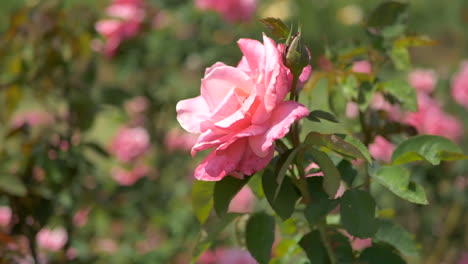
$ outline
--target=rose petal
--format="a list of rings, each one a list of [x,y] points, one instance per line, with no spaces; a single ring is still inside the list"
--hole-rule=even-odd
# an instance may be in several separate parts
[[[182,127],[187,131],[193,133],[202,133],[200,126],[202,122],[206,120],[209,116],[210,112],[208,106],[203,97],[199,96],[194,98],[179,101],[176,107],[177,113],[177,119]]]

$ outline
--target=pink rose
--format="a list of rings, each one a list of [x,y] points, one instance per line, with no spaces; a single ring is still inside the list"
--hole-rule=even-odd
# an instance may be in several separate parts
[[[99,47],[99,45],[94,45],[103,51],[106,56],[113,57],[115,54],[122,41],[136,36],[139,32],[145,16],[143,1],[135,1],[125,0],[123,1],[114,1],[111,6],[107,8],[106,13],[111,18],[102,20],[96,23],[96,31],[102,35],[106,40],[104,47]]]
[[[218,12],[226,21],[231,22],[238,22],[250,20],[254,16],[256,8],[257,2],[256,0],[199,0],[195,0],[195,4],[199,9],[206,10],[212,10]]]
[[[10,208],[11,207],[4,206],[0,206],[0,226],[8,226],[10,223],[12,216],[12,212]]]
[[[129,170],[127,170],[123,168],[114,168],[111,173],[114,180],[116,180],[120,185],[127,186],[133,185],[136,182],[141,178],[145,176],[149,173],[149,168],[143,165],[138,165],[133,168]]]
[[[252,191],[248,186],[244,186],[234,197],[231,201],[228,211],[230,212],[245,213],[252,212],[254,207],[255,197]]]
[[[253,257],[251,256],[249,252],[243,250],[237,249],[225,249],[219,248],[214,251],[207,251],[202,254],[199,259],[198,263],[201,264],[255,264],[257,263]]]
[[[349,118],[354,119],[358,117],[359,115],[359,107],[357,103],[353,102],[348,102],[346,108],[346,116]]]
[[[173,151],[177,150],[188,151],[194,146],[197,141],[197,136],[192,134],[188,134],[183,132],[178,129],[173,129],[168,132],[168,133],[165,138],[165,142],[164,140],[165,145],[169,151]]]
[[[363,61],[358,61],[354,62],[352,67],[352,71],[357,73],[370,74],[372,71],[372,66],[369,61],[365,60],[361,60]]]
[[[373,158],[387,163],[390,163],[392,154],[395,148],[395,145],[388,141],[383,137],[381,136],[377,136],[372,144],[369,145],[369,150]]]
[[[142,155],[147,151],[150,146],[150,138],[148,133],[145,128],[141,127],[132,128],[122,127],[117,133],[113,139],[110,147],[110,151],[116,155],[117,159],[123,162],[129,162],[134,160]]]
[[[468,61],[467,61],[463,63],[461,68],[459,72],[454,76],[452,83],[452,96],[457,103],[463,106],[468,109]]]
[[[252,39],[242,39],[237,42],[244,56],[237,67],[231,67],[219,62],[207,69],[201,84],[201,96],[181,101],[177,105],[177,118],[182,127],[190,133],[201,133],[196,144],[192,149],[192,156],[200,151],[215,148],[198,167],[195,172],[195,177],[200,180],[211,181],[218,181],[230,174],[241,179],[244,175],[250,175],[264,168],[272,159],[274,152],[274,141],[285,136],[289,131],[289,127],[296,121],[308,115],[310,111],[304,106],[294,101],[283,101],[291,88],[291,84],[287,68],[283,65],[282,56],[273,40],[264,35],[264,44]]]
[[[431,70],[426,70],[418,69],[411,72],[408,77],[409,82],[417,91],[427,93],[431,93],[435,88],[435,86],[437,82],[437,76],[435,72]]]
[[[38,233],[36,238],[39,246],[42,248],[46,249],[53,252],[58,251],[63,248],[66,243],[68,239],[68,237],[67,233],[64,228],[58,228],[54,229],[42,228]]]
[[[88,219],[88,214],[89,216],[90,209],[79,209],[75,214],[73,218],[73,222],[75,226],[79,227],[83,227],[87,223]]]

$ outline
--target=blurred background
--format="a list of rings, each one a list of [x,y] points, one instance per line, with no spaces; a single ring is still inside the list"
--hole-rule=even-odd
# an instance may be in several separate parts
[[[304,37],[312,55],[313,77],[304,90],[304,103],[311,109],[328,109],[326,81],[319,80],[317,73],[330,71],[335,65],[334,55],[370,42],[362,22],[381,1],[258,0],[244,1],[242,6],[221,6],[202,0],[100,0],[1,0],[0,8],[0,263],[64,263],[190,263],[192,250],[199,239],[200,227],[191,207],[191,188],[194,168],[203,157],[190,157],[190,149],[197,137],[184,132],[177,123],[175,106],[178,101],[199,95],[200,81],[206,68],[218,61],[235,66],[242,56],[235,42],[240,38],[261,39],[265,27],[257,19],[276,16],[288,23],[302,24]],[[462,64],[468,57],[468,1],[411,0],[407,10],[404,32],[426,36],[434,41],[431,45],[409,48],[410,63],[398,73],[413,86],[422,81],[430,86],[430,97],[439,103],[444,116],[458,124],[454,138],[468,153],[468,68]],[[432,167],[417,163],[413,177],[425,187],[430,202],[428,206],[411,205],[379,187],[372,190],[382,214],[395,219],[414,236],[422,253],[410,263],[468,263],[468,163],[461,161]],[[215,259],[229,255],[244,256],[242,240],[237,237],[235,224],[224,233],[199,263],[229,263]],[[231,204],[231,211],[246,212],[266,207],[266,202],[247,188]],[[354,131],[346,121],[336,126],[325,121],[306,128],[318,131]],[[304,252],[286,253],[280,249],[274,250],[275,263],[293,263],[289,257],[303,258]],[[418,132],[446,136],[450,128],[443,126],[436,129]],[[460,99],[454,97],[456,84],[461,87]],[[367,60],[367,56],[358,56],[352,60]],[[415,81],[408,77],[418,69]],[[436,125],[439,121],[435,119],[428,122]]]

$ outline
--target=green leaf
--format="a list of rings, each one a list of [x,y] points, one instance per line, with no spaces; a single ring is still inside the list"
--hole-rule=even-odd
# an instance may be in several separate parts
[[[262,187],[262,178],[261,173],[257,173],[249,177],[251,178],[248,183],[248,184],[252,191],[258,199],[263,199],[261,198],[265,197],[264,191]]]
[[[243,179],[239,179],[229,176],[224,178],[220,181],[216,182],[214,187],[213,198],[215,212],[220,216],[222,216],[226,214],[228,210],[229,205],[232,199],[245,185],[249,181],[250,177],[246,177]]]
[[[366,160],[370,163],[372,161],[369,152],[365,146],[358,140],[350,136],[343,135],[339,134],[323,134],[315,132],[310,132],[307,136],[305,140],[305,144],[312,145],[322,146],[341,154],[350,157],[358,158]]]
[[[197,263],[198,258],[200,257],[202,253],[208,249],[211,245],[213,240],[215,240],[222,231],[236,218],[241,214],[229,213],[225,215],[220,219],[216,218],[214,221],[209,223],[209,225],[205,225],[209,230],[200,231],[200,235],[198,243],[196,245],[192,255],[192,259],[191,263]]]
[[[345,117],[346,107],[348,100],[344,95],[342,91],[342,89],[338,89],[338,87],[335,87],[329,91],[328,102],[329,105],[334,114],[341,118]]]
[[[277,197],[284,179],[288,168],[293,160],[300,149],[301,148],[294,148],[296,149],[289,150],[287,151],[279,157],[276,168],[277,175],[276,176],[276,180],[277,186],[275,190],[275,194],[274,197],[276,200],[276,196]]]
[[[345,192],[341,199],[341,207],[340,211],[342,224],[351,235],[356,237],[363,238],[371,237],[378,231],[378,222],[375,216],[375,201],[369,193],[364,191],[354,189],[350,189]]]
[[[349,99],[354,99],[358,97],[358,81],[355,75],[351,74],[349,76],[348,74],[341,84],[342,90],[345,97]]]
[[[430,37],[422,35],[416,35],[412,36],[405,36],[398,39],[394,42],[394,46],[397,47],[408,47],[423,46],[427,46],[436,45],[437,41],[432,40]]]
[[[290,33],[289,29],[288,28],[281,19],[277,18],[269,17],[267,18],[258,20],[261,22],[269,29],[272,35],[281,39],[287,39]]]
[[[389,1],[383,3],[373,10],[369,17],[367,21],[367,27],[375,29],[382,29],[385,27],[390,26],[396,23],[401,15],[405,12],[407,8],[407,4],[394,1]]]
[[[307,118],[312,121],[319,122],[320,122],[320,119],[323,119],[331,122],[338,123],[338,121],[336,117],[332,114],[328,112],[320,110],[314,110],[309,114]]]
[[[275,212],[284,220],[288,219],[291,216],[295,209],[295,205],[300,196],[295,187],[292,183],[289,177],[285,177],[280,188],[278,194],[275,193],[278,188],[278,184],[276,182],[274,173],[271,169],[267,168],[264,172],[262,178],[262,187],[268,202]]]
[[[101,146],[98,144],[94,142],[87,142],[83,144],[83,145],[91,149],[92,150],[96,153],[103,157],[110,157],[109,153]]]
[[[365,249],[361,254],[358,260],[358,263],[363,264],[405,264],[406,262],[395,252],[391,248],[378,245],[373,246]]]
[[[387,92],[393,96],[398,100],[401,105],[403,109],[414,112],[418,110],[417,95],[416,91],[408,82],[400,80],[394,80],[388,81],[383,83],[383,91]]]
[[[341,233],[339,232],[335,229],[328,229],[327,231],[327,235],[330,239],[330,241],[332,248],[333,253],[335,257],[337,263],[347,264],[351,264],[354,263],[353,260],[353,251],[348,238]]]
[[[247,248],[253,257],[261,264],[267,264],[270,259],[272,247],[274,241],[275,235],[275,221],[274,217],[267,214],[263,212],[260,212],[255,214],[248,220],[245,233],[246,237],[246,242]]]
[[[321,197],[314,198],[311,203],[308,204],[304,212],[304,214],[310,226],[312,226],[317,224],[332,210],[337,207],[339,200],[333,200],[329,199],[325,196],[319,196]]]
[[[110,87],[109,87],[102,89],[100,95],[100,99],[101,103],[106,104],[117,106],[121,106],[127,100],[132,97],[132,95],[126,91],[122,89]]]
[[[323,180],[324,178],[323,185],[324,189],[327,194],[332,198],[335,196],[338,189],[340,185],[341,179],[340,174],[333,162],[328,155],[311,147],[308,150],[312,156],[314,161],[315,161],[322,171],[324,175]]]
[[[352,186],[354,180],[357,174],[357,171],[355,170],[350,162],[346,160],[342,160],[338,165],[337,168],[339,170],[342,180],[345,181],[348,186]]]
[[[378,169],[376,173],[371,173],[371,176],[379,183],[387,188],[392,192],[398,196],[404,199],[413,203],[422,204],[428,204],[428,202],[424,190],[422,186],[411,181],[410,180],[410,172],[405,168],[401,166],[383,166]]]
[[[15,196],[25,196],[27,192],[27,190],[24,184],[23,183],[17,176],[8,174],[2,174],[0,177],[0,190]]]
[[[397,165],[417,161],[425,160],[434,165],[438,165],[442,161],[464,160],[468,158],[456,144],[444,137],[429,135],[417,135],[419,136],[412,137],[401,143],[397,146],[392,155],[392,164]]]
[[[373,239],[374,242],[383,242],[388,244],[394,247],[398,250],[404,255],[412,257],[419,257],[419,251],[415,241],[413,239],[411,234],[407,232],[404,228],[397,224],[386,220],[380,220],[378,232],[375,235]]]
[[[300,249],[295,240],[287,238],[283,239],[276,245],[274,249],[274,253],[275,259],[282,259],[284,260],[294,255],[300,251]]]
[[[215,182],[199,181],[195,180],[192,186],[192,191],[191,195],[192,205],[194,211],[197,218],[201,224],[205,223],[213,207],[213,197]]]
[[[357,102],[361,111],[365,111],[368,107],[374,95],[376,90],[376,86],[368,82],[363,82],[359,88],[359,93]]]
[[[318,264],[329,264],[329,258],[324,245],[321,238],[319,230],[315,230],[303,236],[298,244],[302,247],[311,263]]]

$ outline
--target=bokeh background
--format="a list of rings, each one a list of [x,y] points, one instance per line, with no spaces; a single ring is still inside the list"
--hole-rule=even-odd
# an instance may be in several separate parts
[[[223,13],[204,9],[189,0],[104,1],[80,0],[1,0],[0,8],[0,263],[33,263],[33,255],[43,263],[190,263],[192,250],[199,239],[200,227],[191,208],[191,188],[193,169],[202,157],[191,158],[190,149],[196,138],[184,132],[177,123],[175,108],[177,101],[198,95],[200,82],[205,69],[218,61],[235,66],[242,56],[235,42],[240,38],[260,39],[265,28],[258,18],[277,17],[289,23],[302,23],[304,38],[311,52],[313,73],[324,71],[323,57],[359,45],[368,36],[362,25],[366,17],[381,1],[258,0],[251,17],[230,18]],[[410,205],[378,187],[372,190],[382,214],[395,219],[413,234],[422,252],[419,258],[410,259],[414,263],[468,263],[468,165],[466,160],[431,168],[421,164],[416,166],[414,178],[426,188],[430,202],[428,206]],[[435,88],[431,95],[439,102],[445,112],[457,120],[463,128],[458,141],[468,153],[468,108],[455,102],[451,92],[455,77],[468,57],[468,1],[413,0],[409,3],[406,32],[429,36],[436,44],[410,49],[411,64],[405,74],[418,69],[431,70]],[[229,263],[214,260],[222,249],[244,254],[242,240],[236,236],[237,226],[232,226],[214,243],[210,259],[199,263]],[[326,81],[318,81],[312,90],[305,88],[305,103],[312,109],[328,109]],[[247,211],[266,207],[266,202],[247,190],[233,206],[233,210]],[[343,124],[333,125],[325,121],[307,128],[318,131],[351,131]],[[108,10],[119,3],[134,2],[134,11]],[[277,249],[275,263],[290,263],[289,254]],[[297,251],[297,260],[305,254]]]

